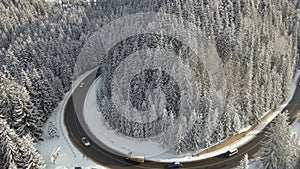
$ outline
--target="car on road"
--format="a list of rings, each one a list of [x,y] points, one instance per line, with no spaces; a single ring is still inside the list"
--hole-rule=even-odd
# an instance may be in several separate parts
[[[84,136],[81,140],[84,146],[88,147],[89,145],[90,147],[90,143],[89,140],[85,137]]]
[[[84,82],[81,82],[79,86],[81,89],[84,85]]]
[[[168,168],[179,168],[183,167],[183,164],[180,162],[174,162],[169,164],[168,163]]]
[[[236,148],[234,148],[230,150],[225,153],[226,158],[227,157],[230,157],[237,154],[238,153],[238,149]]]

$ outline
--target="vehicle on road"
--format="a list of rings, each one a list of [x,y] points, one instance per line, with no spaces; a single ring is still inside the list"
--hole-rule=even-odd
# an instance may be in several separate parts
[[[176,162],[168,164],[168,168],[179,168],[183,167],[183,164],[180,162]]]
[[[145,159],[144,155],[143,155],[136,153],[130,152],[129,155],[130,156],[126,159],[134,162],[143,163],[144,163]]]
[[[238,149],[236,148],[234,148],[230,150],[225,153],[226,158],[227,157],[230,157],[237,154],[238,153]]]
[[[90,143],[89,140],[85,137],[84,136],[81,140],[84,146],[88,147],[89,145],[90,147]]]
[[[84,85],[84,82],[81,82],[79,86],[81,89]]]

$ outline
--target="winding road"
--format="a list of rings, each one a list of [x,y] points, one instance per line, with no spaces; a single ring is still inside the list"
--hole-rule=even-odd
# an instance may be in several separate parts
[[[96,77],[96,71],[93,71],[80,82],[84,82],[84,84],[81,88],[79,84],[73,91],[71,95],[67,101],[64,111],[64,118],[65,124],[69,133],[69,136],[75,146],[84,154],[88,157],[96,162],[109,168],[116,169],[123,169],[146,168],[152,169],[154,168],[158,169],[167,168],[167,163],[161,163],[146,161],[142,164],[137,164],[126,160],[124,156],[104,145],[90,132],[84,122],[83,114],[83,110],[85,98],[90,86],[92,85]],[[240,160],[246,152],[247,154],[248,152],[249,158],[254,158],[257,154],[260,147],[260,143],[264,140],[264,136],[265,128],[262,132],[257,135],[254,139],[243,146],[239,148],[239,153],[231,158],[227,158],[223,155],[221,155],[200,161],[185,163],[183,168],[198,169],[229,169],[237,166]],[[298,85],[292,99],[286,107],[285,109],[289,110],[290,116],[290,122],[292,122],[297,118],[294,117],[300,108],[299,99],[300,101],[300,89]],[[90,147],[85,147],[81,142],[81,138],[85,136],[90,139],[91,145]]]

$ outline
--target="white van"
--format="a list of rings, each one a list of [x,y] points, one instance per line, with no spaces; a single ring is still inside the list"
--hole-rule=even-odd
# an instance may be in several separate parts
[[[238,153],[238,149],[236,148],[234,148],[230,150],[225,153],[226,158],[227,157],[230,157],[237,154]]]

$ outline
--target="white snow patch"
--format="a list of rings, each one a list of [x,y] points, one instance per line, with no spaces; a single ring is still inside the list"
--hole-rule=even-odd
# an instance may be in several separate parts
[[[298,119],[293,125],[291,129],[292,132],[295,133],[300,136],[300,120],[298,117]]]
[[[244,128],[237,132],[240,133],[244,132],[251,128],[252,127],[250,125]]]

